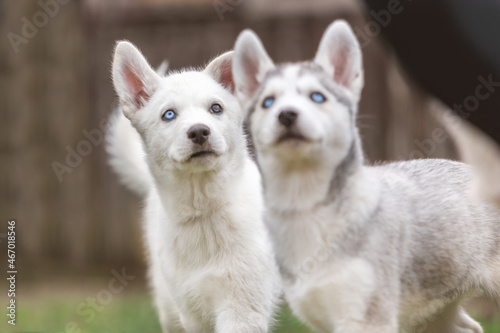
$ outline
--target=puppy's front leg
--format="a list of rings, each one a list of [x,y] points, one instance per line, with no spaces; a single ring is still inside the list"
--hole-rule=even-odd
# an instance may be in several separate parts
[[[199,320],[199,319],[187,312],[182,312],[180,315],[180,321],[186,333],[201,333],[205,332],[203,326]]]
[[[361,258],[352,258],[338,262],[306,282],[303,289],[297,291],[299,302],[290,302],[295,311],[318,332],[331,333],[398,333],[398,306],[399,292],[397,276],[389,281],[385,278],[382,286],[378,281],[382,280],[377,275],[375,268],[368,261]]]
[[[389,295],[383,295],[380,297],[370,297],[370,301],[358,303],[359,307],[348,301],[344,303],[347,311],[343,311],[342,315],[338,316],[337,314],[333,314],[333,324],[335,333],[398,333],[398,315],[397,298],[394,298]],[[340,302],[339,306],[343,306]],[[351,307],[349,311],[349,306]]]
[[[382,304],[378,303],[372,303],[369,298],[364,299],[363,295],[357,294],[354,292],[349,295],[339,292],[338,285],[324,286],[308,293],[309,302],[301,304],[301,311],[307,321],[315,331],[323,333],[398,333],[397,302],[384,300]]]
[[[186,333],[186,332],[183,327],[180,320],[179,314],[166,314],[160,310],[159,314],[162,331],[164,333]]]
[[[353,323],[343,328],[335,329],[334,333],[387,333],[398,333],[398,330],[396,326],[390,324],[382,326],[374,324],[366,323],[361,324],[359,323]]]
[[[381,293],[375,292],[363,300],[354,298],[362,295],[356,295],[350,299],[344,299],[336,305],[345,309],[333,314],[333,325],[335,333],[398,333],[398,304],[397,297],[388,293]]]
[[[268,325],[269,319],[264,315],[251,310],[246,310],[246,311],[235,309],[234,304],[231,309],[231,306],[226,307],[221,311],[219,313],[216,320],[216,327],[215,332],[218,333],[267,333],[269,328]]]

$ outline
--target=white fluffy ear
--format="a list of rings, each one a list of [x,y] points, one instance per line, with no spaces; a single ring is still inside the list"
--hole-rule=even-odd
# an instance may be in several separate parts
[[[355,36],[348,23],[342,20],[337,20],[328,27],[323,36],[314,60],[317,63],[321,65],[334,80],[334,81],[350,90],[355,98],[359,100],[364,83],[362,61],[362,56],[359,44]]]
[[[125,115],[130,118],[147,103],[157,88],[160,78],[158,74],[153,70],[139,50],[132,44],[123,40],[117,44],[114,57],[112,73],[114,86],[119,97],[122,108]]]
[[[233,73],[237,95],[245,100],[251,98],[264,78],[267,72],[275,67],[274,64],[266,52],[263,45],[257,35],[252,30],[244,30],[239,36],[235,44],[233,63]]]
[[[204,72],[213,78],[214,80],[233,93],[234,91],[234,83],[232,69],[232,65],[233,51],[229,51],[217,57],[210,62],[205,69]]]

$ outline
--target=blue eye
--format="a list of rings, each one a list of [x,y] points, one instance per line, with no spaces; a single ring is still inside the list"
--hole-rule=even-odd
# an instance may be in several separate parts
[[[177,114],[172,110],[168,110],[164,113],[163,118],[165,120],[170,121],[176,118]]]
[[[310,96],[311,100],[317,103],[322,103],[326,101],[326,99],[324,95],[319,92],[313,92]]]
[[[262,108],[268,108],[272,106],[274,102],[274,97],[267,97],[263,102],[262,106],[264,107]]]
[[[210,111],[213,113],[217,113],[215,114],[221,113],[223,109],[222,108],[220,104],[215,103],[215,104],[212,105]]]

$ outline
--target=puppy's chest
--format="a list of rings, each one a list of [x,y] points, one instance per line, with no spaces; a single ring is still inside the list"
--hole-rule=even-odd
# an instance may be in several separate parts
[[[183,309],[204,320],[212,318],[214,314],[214,308],[221,303],[221,299],[227,292],[230,286],[230,276],[234,263],[231,257],[233,251],[238,251],[239,249],[235,242],[233,231],[225,222],[218,219],[214,220],[207,220],[206,218],[201,221],[194,220],[189,224],[184,226],[173,235],[168,253],[172,260],[167,283],[171,285],[176,301]]]
[[[209,319],[213,317],[215,309],[228,290],[230,277],[228,271],[212,269],[205,270],[199,269],[186,272],[188,274],[176,274],[173,291],[177,304],[184,310],[201,318]]]
[[[316,269],[320,268],[319,263],[331,262],[337,254],[342,244],[342,236],[344,220],[343,217],[336,215],[329,207],[322,207],[317,209],[297,212],[288,212],[286,213],[270,210],[268,216],[268,222],[280,266],[286,272],[285,277],[293,278],[298,272],[303,270],[306,265],[310,269]]]
[[[229,253],[228,251],[234,243],[237,235],[234,226],[231,225],[232,218],[226,214],[219,214],[215,213],[210,215],[192,216],[182,225],[176,227],[175,230],[169,233],[170,243],[170,252],[173,256],[177,265],[181,269],[188,267],[203,267],[210,263],[223,262]]]
[[[223,196],[219,197],[215,200],[208,198],[204,195],[196,194],[175,202],[173,205],[176,208],[169,211],[174,214],[175,219],[178,224],[184,224],[194,222],[205,223],[222,219],[226,219],[231,213],[231,203]]]

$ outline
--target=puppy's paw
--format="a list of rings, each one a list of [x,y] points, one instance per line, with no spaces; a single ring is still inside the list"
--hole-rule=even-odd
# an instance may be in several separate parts
[[[465,311],[461,311],[459,315],[459,318],[457,322],[457,328],[456,333],[483,333],[483,330],[480,324],[470,317]]]

